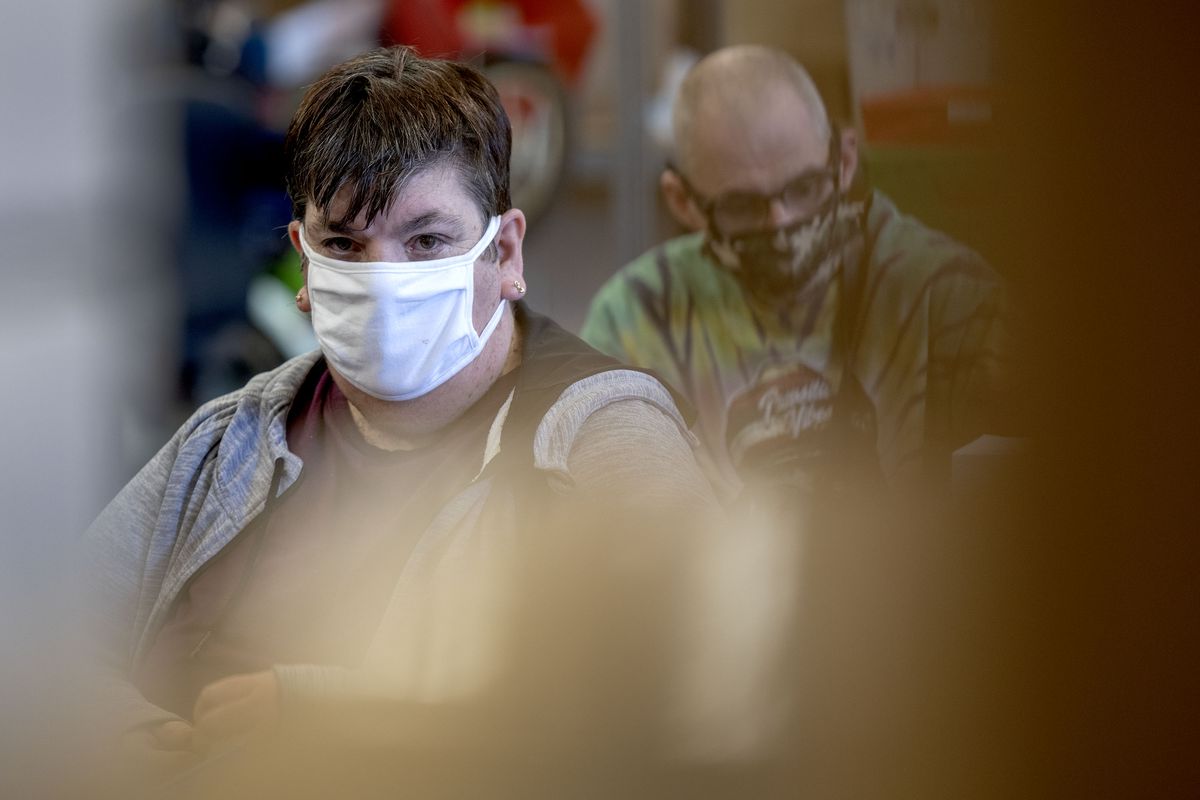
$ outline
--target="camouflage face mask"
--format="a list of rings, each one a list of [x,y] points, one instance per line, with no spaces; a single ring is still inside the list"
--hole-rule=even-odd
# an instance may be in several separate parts
[[[731,272],[750,294],[761,301],[775,304],[789,300],[809,287],[823,283],[832,276],[846,246],[861,234],[860,221],[863,203],[842,200],[835,196],[827,206],[812,216],[798,221],[784,228],[731,236],[716,236],[710,232],[706,239],[706,247],[711,256],[723,267]]]

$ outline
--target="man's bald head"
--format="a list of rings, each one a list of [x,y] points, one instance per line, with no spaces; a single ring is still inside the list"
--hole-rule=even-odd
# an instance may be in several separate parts
[[[714,149],[711,139],[740,140],[752,143],[757,131],[756,121],[760,120],[780,103],[793,104],[798,100],[803,109],[801,114],[810,137],[827,144],[831,130],[826,110],[814,83],[802,66],[784,52],[764,46],[742,45],[721,49],[704,58],[691,69],[681,85],[673,115],[673,126],[677,164],[685,173],[693,173],[701,161],[721,154],[709,152]]]

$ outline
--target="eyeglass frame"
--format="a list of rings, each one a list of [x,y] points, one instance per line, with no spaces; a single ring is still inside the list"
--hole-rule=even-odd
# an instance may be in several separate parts
[[[668,160],[665,166],[678,177],[683,187],[704,216],[711,230],[717,235],[721,235],[723,231],[716,219],[716,205],[724,198],[732,194],[751,195],[758,199],[765,200],[763,219],[770,213],[770,205],[776,201],[784,202],[784,196],[790,187],[800,180],[809,179],[819,175],[833,180],[833,193],[835,197],[841,188],[841,141],[840,129],[836,126],[831,126],[829,156],[825,167],[820,170],[808,170],[786,182],[779,191],[768,194],[733,192],[727,192],[715,198],[708,198],[697,190],[673,161]]]

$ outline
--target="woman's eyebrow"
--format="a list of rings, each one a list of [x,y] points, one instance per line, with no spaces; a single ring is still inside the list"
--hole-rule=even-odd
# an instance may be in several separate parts
[[[306,229],[312,232],[316,235],[320,235],[330,233],[341,235],[351,235],[357,233],[361,233],[362,229],[354,227],[338,220],[332,220],[325,221],[318,219],[310,226],[306,225]]]
[[[460,236],[464,228],[462,217],[435,210],[422,213],[400,224],[396,230],[396,235],[405,236],[417,230],[433,225],[449,228],[449,232]],[[338,220],[330,220],[324,223],[318,221],[309,228],[316,235],[331,233],[339,235],[355,235],[362,234],[366,228],[350,225]]]
[[[453,233],[458,234],[463,231],[463,221],[459,216],[449,214],[439,211],[430,211],[416,216],[400,225],[398,231],[400,235],[406,235],[417,230],[432,225],[449,227]]]

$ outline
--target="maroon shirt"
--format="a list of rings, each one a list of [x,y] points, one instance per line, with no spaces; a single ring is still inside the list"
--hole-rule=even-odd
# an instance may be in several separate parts
[[[501,378],[475,405],[431,444],[413,451],[384,451],[367,443],[351,418],[348,402],[331,378],[323,359],[314,367],[294,401],[287,424],[288,447],[305,461],[300,477],[266,514],[258,517],[188,582],[133,679],[148,700],[189,719],[196,696],[206,684],[228,675],[267,669],[273,664],[306,663],[354,666],[361,662],[413,545],[444,504],[467,484],[480,469],[490,423],[516,381],[517,370]]]

